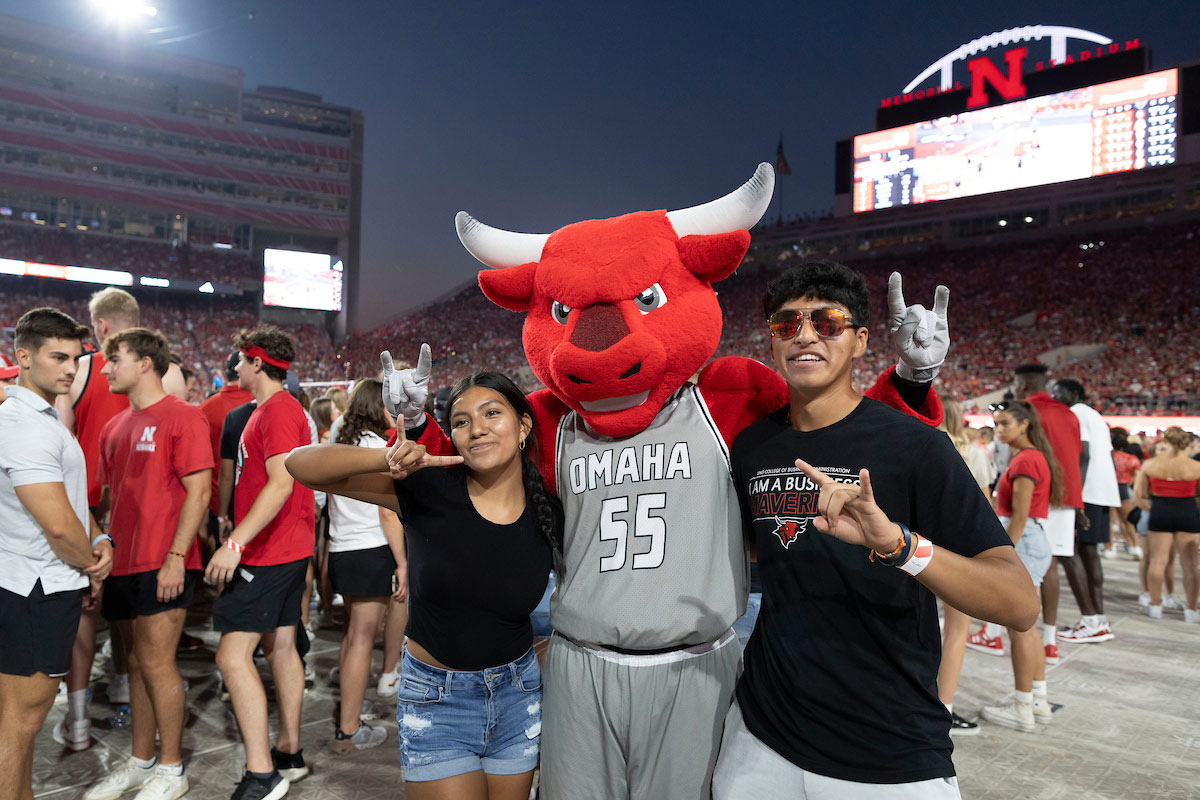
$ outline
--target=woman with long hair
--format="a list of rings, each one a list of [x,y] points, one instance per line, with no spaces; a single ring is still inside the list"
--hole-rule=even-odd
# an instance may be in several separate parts
[[[1044,527],[1051,505],[1061,503],[1064,490],[1060,468],[1033,406],[1022,399],[992,405],[996,440],[1009,446],[1014,453],[996,488],[997,512],[1035,586],[1039,586],[1050,564],[1051,551]],[[1044,650],[1040,633],[1035,627],[1023,632],[1008,628],[1016,692],[1010,702],[982,708],[981,717],[987,721],[1031,733],[1037,723],[1048,724],[1051,720],[1051,710],[1047,697]]]
[[[943,602],[943,617],[944,621],[942,655],[937,679],[939,698],[951,714],[950,735],[960,736],[978,733],[978,724],[962,717],[954,711],[953,703],[962,668],[970,622],[970,616]],[[943,421],[938,427],[946,433],[965,462],[983,493],[988,496],[993,479],[991,465],[985,450],[971,442],[965,430],[961,405],[950,397],[942,397]]]
[[[455,383],[448,399],[450,434],[457,456],[432,456],[398,429],[396,442],[385,451],[336,444],[296,450],[287,457],[287,468],[298,481],[333,494],[372,503],[399,513],[405,527],[409,561],[410,613],[397,706],[401,758],[409,800],[526,800],[530,790],[540,744],[541,672],[534,652],[530,614],[541,597],[551,565],[561,551],[562,513],[557,501],[548,494],[530,454],[534,452],[532,412],[522,392],[506,377],[496,373],[477,373]]]
[[[313,400],[310,407],[310,414],[316,424],[318,433],[318,443],[324,443],[328,442],[334,417],[333,413],[335,409],[332,399],[325,397],[320,397]]]
[[[332,590],[342,595],[349,619],[339,654],[340,709],[334,736],[329,745],[333,752],[342,754],[377,746],[386,740],[386,729],[365,724],[360,718],[369,677],[374,640],[389,605],[402,607],[407,593],[407,571],[403,530],[395,512],[348,497],[328,494],[329,538],[327,566]],[[340,444],[385,452],[389,431],[394,425],[383,404],[379,381],[360,381],[349,398],[348,409],[336,438]]]
[[[1200,623],[1200,612],[1197,608],[1200,579],[1197,564],[1197,555],[1200,544],[1200,511],[1197,507],[1197,488],[1200,483],[1200,463],[1190,458],[1187,452],[1191,437],[1179,427],[1173,425],[1162,434],[1166,448],[1144,464],[1136,479],[1134,491],[1135,500],[1149,515],[1149,561],[1147,579],[1150,602],[1146,612],[1152,619],[1162,618],[1163,605],[1162,588],[1173,544],[1183,571],[1185,596],[1185,622]]]

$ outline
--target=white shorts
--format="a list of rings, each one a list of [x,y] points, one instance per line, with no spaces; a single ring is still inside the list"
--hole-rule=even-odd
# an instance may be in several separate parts
[[[1051,555],[1069,557],[1075,555],[1075,530],[1076,510],[1070,507],[1052,506],[1044,528],[1051,547]]]
[[[712,782],[712,800],[741,800],[748,797],[757,800],[804,800],[808,798],[837,798],[841,800],[961,800],[957,779],[953,777],[894,784],[869,784],[837,779],[806,771],[781,756],[756,737],[746,727],[739,707],[735,700],[726,717],[721,747]]]

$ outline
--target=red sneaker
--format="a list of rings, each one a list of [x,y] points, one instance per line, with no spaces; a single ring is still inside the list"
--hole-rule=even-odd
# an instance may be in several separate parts
[[[991,637],[987,636],[986,625],[981,627],[978,631],[968,636],[966,644],[967,647],[974,650],[997,656],[1005,656],[1005,650],[1001,636]]]
[[[1057,643],[1053,643],[1044,645],[1045,655],[1045,663],[1048,665],[1055,665],[1059,663],[1059,651]]]

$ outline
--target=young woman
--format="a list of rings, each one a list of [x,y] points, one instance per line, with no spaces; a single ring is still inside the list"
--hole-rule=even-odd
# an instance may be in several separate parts
[[[321,397],[312,401],[310,408],[310,414],[317,426],[318,436],[318,442],[323,444],[328,442],[336,408],[333,404],[333,400],[327,397]]]
[[[1017,400],[1000,403],[992,407],[996,440],[1009,446],[1014,454],[996,486],[997,512],[1035,586],[1039,585],[1050,563],[1051,551],[1044,527],[1051,505],[1061,503],[1063,487],[1059,466],[1033,407],[1026,401]],[[1034,731],[1035,723],[1050,723],[1051,711],[1046,693],[1045,658],[1040,632],[1034,627],[1024,632],[1009,628],[1015,687],[1013,700],[1004,704],[983,707],[981,718],[993,723],[1027,732]]]
[[[1190,459],[1187,453],[1190,437],[1181,428],[1172,426],[1163,434],[1166,448],[1144,464],[1136,479],[1134,493],[1135,500],[1149,515],[1149,563],[1147,578],[1150,601],[1147,611],[1150,618],[1161,619],[1163,607],[1162,587],[1169,564],[1171,547],[1173,543],[1183,570],[1185,597],[1185,622],[1200,623],[1200,613],[1197,609],[1197,598],[1200,585],[1197,564],[1197,551],[1200,544],[1200,509],[1196,508],[1197,487],[1200,483],[1200,462]]]
[[[978,724],[962,717],[954,711],[953,703],[962,668],[970,622],[970,616],[943,602],[943,615],[944,619],[942,657],[938,674],[938,688],[939,698],[951,713],[951,735],[957,736],[978,734]],[[957,450],[966,463],[982,492],[988,496],[993,479],[990,461],[985,450],[971,442],[964,427],[961,405],[950,397],[942,397],[943,421],[939,428],[946,432]]]
[[[1135,473],[1141,468],[1141,460],[1127,449],[1129,445],[1128,430],[1118,427],[1111,430],[1112,456],[1116,473],[1121,504],[1113,513],[1117,522],[1117,527],[1128,546],[1128,551],[1133,560],[1140,561],[1144,555],[1138,541],[1134,525],[1127,519],[1134,506],[1132,498],[1132,485]],[[1115,540],[1110,531],[1110,541],[1104,555],[1111,557],[1115,556]]]
[[[376,633],[391,604],[402,609],[407,593],[407,572],[403,530],[395,512],[347,497],[329,494],[329,542],[328,569],[332,589],[343,597],[348,616],[347,632],[341,643],[339,662],[341,702],[338,725],[329,749],[341,754],[377,746],[387,739],[386,728],[365,725],[359,718],[370,674],[370,665]],[[360,381],[350,397],[347,411],[336,439],[341,444],[385,452],[388,433],[394,425],[382,402],[380,382]]]
[[[549,495],[529,454],[533,452],[531,411],[522,393],[507,377],[494,373],[478,373],[455,383],[448,402],[451,437],[458,456],[432,456],[400,431],[394,445],[385,451],[336,445],[295,450],[286,461],[295,479],[330,493],[376,504],[399,513],[405,526],[409,561],[410,613],[397,708],[401,756],[409,800],[526,800],[539,752],[541,677],[534,651],[530,615],[542,594],[555,550],[561,550],[562,510]]]

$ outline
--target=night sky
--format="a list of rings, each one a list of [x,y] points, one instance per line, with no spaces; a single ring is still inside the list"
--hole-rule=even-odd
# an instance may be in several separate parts
[[[360,108],[366,123],[362,282],[358,300],[366,326],[384,321],[469,279],[479,267],[454,236],[453,214],[462,208],[495,227],[545,233],[570,222],[651,208],[685,207],[720,196],[748,178],[759,161],[773,161],[780,132],[794,175],[781,179],[785,216],[832,209],[834,141],[872,128],[879,98],[897,93],[928,64],[966,41],[1004,28],[1040,23],[1080,27],[1120,40],[1137,37],[1151,47],[1156,69],[1200,60],[1200,2],[790,3],[445,2],[414,3],[311,0],[161,0],[153,32],[127,30],[130,46],[152,46],[167,52],[241,67],[248,87],[282,85],[323,95],[327,102]],[[0,0],[0,12],[115,37],[95,13],[94,0]]]

